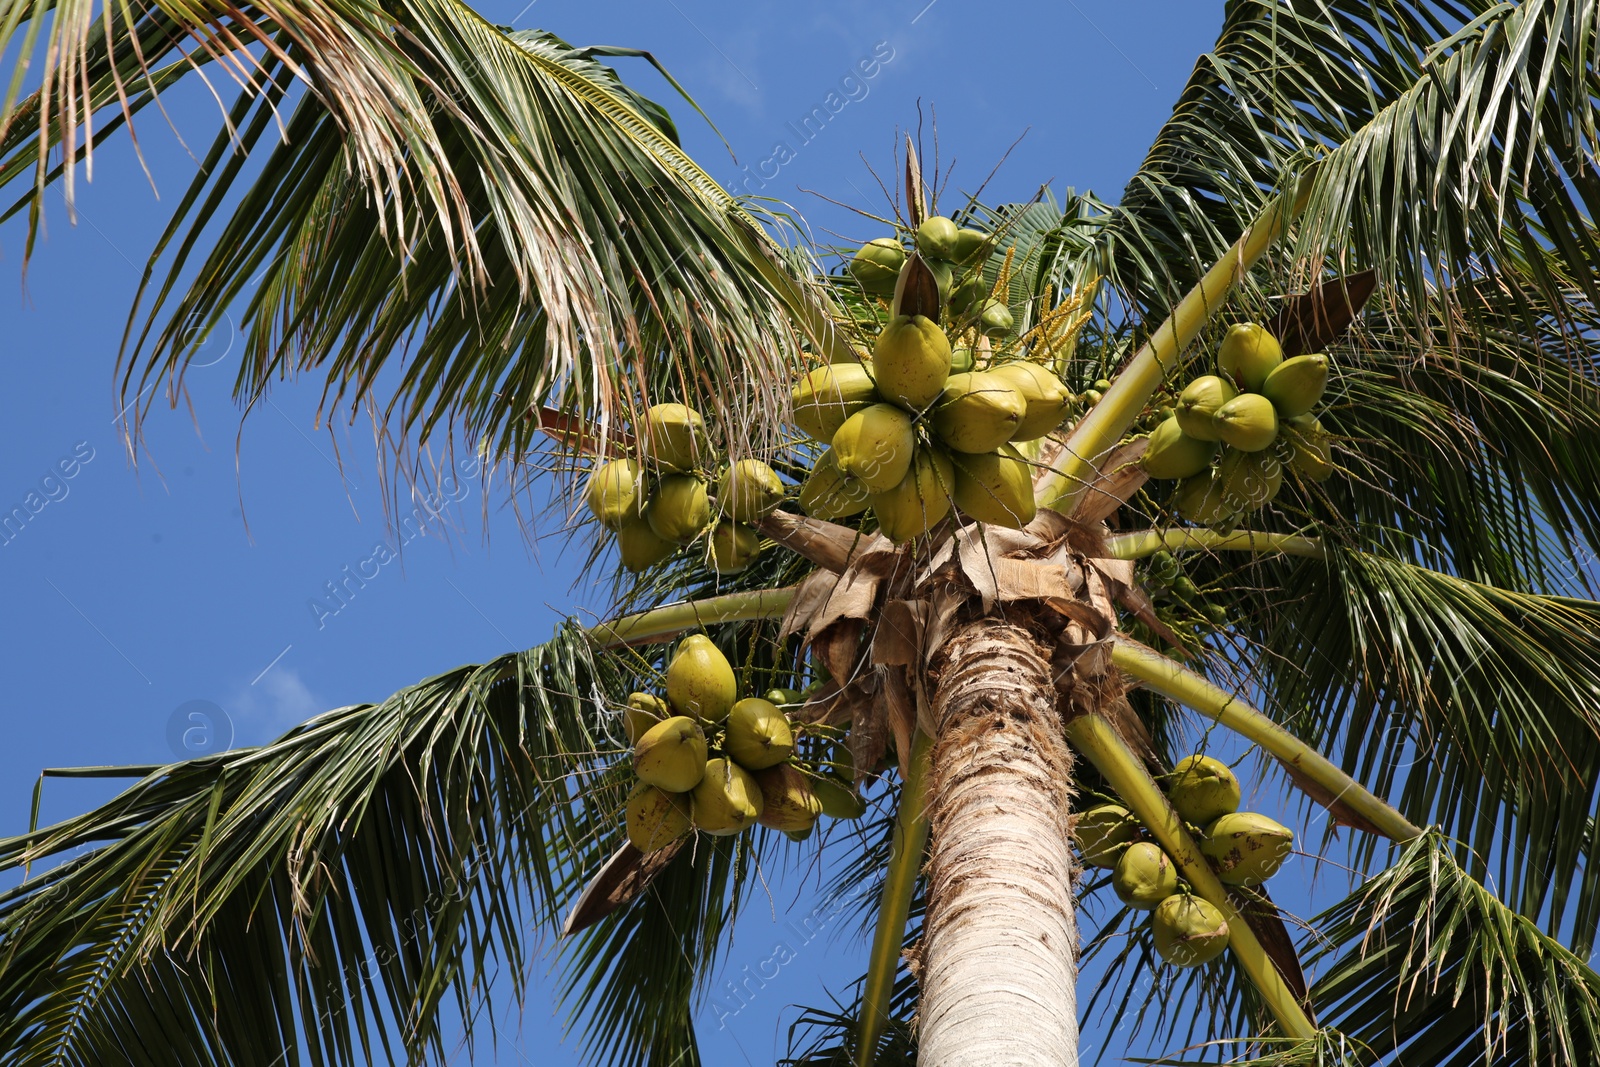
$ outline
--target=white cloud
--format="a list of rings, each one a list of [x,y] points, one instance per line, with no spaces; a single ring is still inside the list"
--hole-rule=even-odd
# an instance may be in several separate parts
[[[269,670],[252,685],[243,688],[234,696],[229,709],[236,717],[236,725],[241,733],[254,733],[265,730],[274,735],[329,708],[328,704],[311,692],[295,669],[279,665]]]

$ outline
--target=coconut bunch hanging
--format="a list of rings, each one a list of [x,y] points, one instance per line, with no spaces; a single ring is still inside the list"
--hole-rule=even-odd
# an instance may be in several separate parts
[[[1054,371],[1020,353],[993,356],[989,337],[1010,334],[1014,323],[1008,308],[971,300],[968,284],[982,285],[981,269],[947,286],[941,265],[982,262],[988,238],[977,231],[961,230],[949,219],[935,216],[917,229],[917,256],[895,261],[892,277],[897,289],[889,320],[863,359],[815,368],[801,378],[792,393],[794,422],[807,436],[826,446],[799,492],[799,504],[810,516],[833,521],[871,510],[885,536],[900,544],[922,535],[956,510],[975,521],[1021,529],[1034,518],[1033,469],[1018,446],[1040,439],[1060,426],[1075,398]],[[857,256],[850,269],[863,284],[889,284],[888,253],[872,259],[867,249],[888,247],[875,242]]]
[[[934,216],[923,222],[912,236],[912,245],[934,277],[941,306],[946,308],[953,323],[972,327],[987,337],[1002,338],[1013,333],[1016,321],[1006,301],[987,286],[982,271],[994,248],[994,235],[959,225],[948,217]],[[860,248],[849,262],[848,272],[867,294],[891,300],[909,256],[901,235],[876,238]]]
[[[681,642],[666,669],[664,694],[631,693],[624,714],[624,728],[633,747],[630,761],[637,780],[627,799],[626,828],[630,842],[644,854],[664,848],[695,830],[714,836],[732,836],[758,824],[785,832],[797,840],[810,835],[819,816],[858,818],[866,808],[852,784],[837,776],[833,764],[818,766],[796,757],[805,726],[792,722],[772,696],[797,704],[800,695],[777,689],[762,697],[739,697],[737,676],[723,653],[705,635],[691,635]]]
[[[602,526],[616,534],[622,564],[637,573],[697,543],[717,574],[732,574],[744,570],[760,555],[762,543],[752,524],[775,509],[785,498],[788,489],[771,466],[753,457],[721,464],[710,444],[701,414],[685,404],[667,403],[651,406],[635,438],[637,455],[602,462],[590,474],[585,493],[585,504]]]
[[[1305,480],[1321,482],[1334,472],[1327,434],[1313,412],[1323,398],[1329,374],[1328,359],[1323,353],[1284,358],[1279,340],[1258,323],[1240,323],[1229,328],[1217,352],[1216,373],[1197,377],[1182,389],[1169,415],[1152,430],[1141,464],[1153,479],[1181,479],[1173,498],[1173,509],[1184,519],[1203,525],[1225,525],[1272,502],[1282,487],[1286,468]]]
[[[1111,884],[1118,897],[1129,907],[1150,911],[1154,944],[1162,958],[1180,967],[1197,966],[1217,957],[1229,943],[1228,922],[1215,905],[1199,896],[1184,882],[1172,858],[1157,844],[1132,812],[1118,803],[1104,803],[1087,808],[1077,818],[1073,834],[1084,864],[1112,871]],[[1251,887],[1261,885],[1276,874],[1292,851],[1293,831],[1262,814],[1238,811],[1242,795],[1241,783],[1228,766],[1215,758],[1197,754],[1183,758],[1162,782],[1169,803],[1182,820],[1198,832],[1201,853],[1224,885]]]

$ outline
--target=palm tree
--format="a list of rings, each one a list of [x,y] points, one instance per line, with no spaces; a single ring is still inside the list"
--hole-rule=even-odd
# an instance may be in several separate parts
[[[867,517],[828,522],[783,508],[759,521],[774,550],[731,577],[686,551],[652,566],[620,595],[617,618],[308,722],[272,744],[162,767],[84,770],[138,781],[98,810],[0,842],[0,862],[30,875],[0,898],[0,1043],[16,1063],[335,1063],[444,1057],[438,1022],[448,1000],[470,1021],[495,966],[523,981],[530,921],[567,929],[565,986],[596,1061],[698,1063],[692,1012],[758,863],[845,842],[836,891],[873,887],[878,909],[870,965],[850,1004],[807,1013],[794,1037],[797,1062],[1077,1063],[1079,903],[1106,880],[1082,876],[1072,851],[1074,808],[1114,794],[1229,927],[1228,953],[1187,972],[1163,965],[1140,914],[1114,907],[1082,951],[1108,961],[1087,1003],[1170,1036],[1215,1037],[1262,1063],[1600,1063],[1600,977],[1586,964],[1600,919],[1592,826],[1600,767],[1600,618],[1588,566],[1600,541],[1600,399],[1592,346],[1600,318],[1593,210],[1600,5],[1580,0],[1511,3],[1237,0],[1120,203],[955,204],[956,216],[994,236],[982,279],[1011,305],[1022,341],[1075,389],[1109,382],[1033,456],[1039,517],[1023,531],[954,520],[896,546]],[[517,461],[546,428],[564,465],[625,448],[645,406],[662,399],[697,404],[725,456],[763,455],[797,477],[818,460],[779,420],[797,366],[847,358],[891,309],[775,242],[681,154],[662,110],[627,90],[591,51],[482,24],[466,7],[413,1],[382,8],[344,1],[232,9],[172,5],[90,21],[88,5],[47,4],[5,20],[6,34],[51,34],[42,91],[5,97],[0,170],[37,212],[55,146],[77,161],[103,105],[105,134],[190,71],[231,67],[245,86],[169,233],[172,261],[122,367],[130,396],[160,378],[179,388],[186,347],[264,269],[268,280],[249,305],[243,400],[292,371],[325,375],[330,404],[370,402],[416,447],[458,429],[494,460]],[[711,634],[753,691],[823,682],[801,714],[848,740],[883,815],[801,845],[764,831],[641,854],[624,843],[620,701],[655,680],[676,638],[693,629]],[[1200,372],[1226,322],[1270,321],[1290,352],[1326,350],[1335,369],[1329,480],[1291,479],[1270,507],[1212,526],[1178,520],[1172,487],[1149,481],[1138,462],[1161,394]],[[1307,968],[1270,896],[1222,884],[1160,787],[1195,716],[1233,730],[1345,828],[1360,884],[1307,929]],[[940,310],[931,274],[911,261],[895,309]],[[912,228],[930,208],[910,149],[899,219]],[[1172,597],[1171,554],[1194,588]],[[289,101],[281,142],[261,142]],[[246,185],[240,159],[267,157]]]

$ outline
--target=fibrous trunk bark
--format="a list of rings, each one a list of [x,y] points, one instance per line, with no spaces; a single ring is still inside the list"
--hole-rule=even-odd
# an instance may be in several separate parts
[[[930,770],[931,839],[927,913],[922,959],[918,1060],[925,1067],[986,1067],[991,1064],[1048,1067],[1078,1064],[1075,982],[1078,941],[1073,902],[1069,820],[1072,757],[1064,739],[1048,652],[1026,628],[994,618],[977,618],[957,627],[940,656],[933,710],[938,729]]]

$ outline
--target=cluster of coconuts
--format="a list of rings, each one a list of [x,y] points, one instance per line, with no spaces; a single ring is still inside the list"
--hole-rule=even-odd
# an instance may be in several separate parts
[[[973,520],[1020,529],[1035,517],[1031,465],[1015,444],[1039,439],[1059,427],[1074,399],[1054,372],[1022,358],[996,363],[982,369],[955,370],[955,354],[945,330],[924,315],[893,317],[877,338],[870,360],[821,366],[808,373],[792,391],[794,421],[809,437],[828,446],[799,490],[799,504],[810,516],[834,521],[872,508],[882,532],[897,544],[918,537],[947,516],[954,506]],[[962,346],[965,367],[973,367],[970,350]]]
[[[1160,550],[1150,556],[1145,570],[1144,583],[1148,591],[1157,599],[1169,599],[1173,607],[1158,606],[1157,613],[1167,625],[1178,625],[1196,632],[1202,626],[1224,627],[1231,621],[1225,605],[1206,601],[1195,581],[1186,574],[1178,557],[1166,550]]]
[[[1229,328],[1217,353],[1217,373],[1197,377],[1182,390],[1175,405],[1151,433],[1141,465],[1153,479],[1182,479],[1173,499],[1174,510],[1185,519],[1205,525],[1224,524],[1268,504],[1282,487],[1285,465],[1307,480],[1322,481],[1334,472],[1327,435],[1312,411],[1322,399],[1328,376],[1328,360],[1322,353],[1285,359],[1278,339],[1258,323],[1239,323]]]
[[[960,227],[948,217],[935,216],[920,224],[914,238],[915,247],[934,276],[942,305],[948,308],[953,320],[972,326],[990,337],[1003,337],[1014,331],[1014,317],[1005,301],[992,295],[984,285],[982,268],[992,248],[991,236],[979,230]],[[847,269],[866,292],[886,299],[894,293],[900,272],[909,256],[898,235],[871,240],[856,252]]]
[[[1155,948],[1164,959],[1180,967],[1198,966],[1218,956],[1229,943],[1229,925],[1220,911],[1181,883],[1175,863],[1157,844],[1146,839],[1137,817],[1118,804],[1103,804],[1085,810],[1076,821],[1075,836],[1085,863],[1112,870],[1112,885],[1120,900],[1131,907],[1150,911]],[[1199,849],[1224,884],[1251,887],[1260,885],[1276,874],[1293,848],[1293,831],[1262,814],[1240,811],[1241,784],[1225,763],[1197,753],[1181,760],[1164,782],[1169,803],[1185,822],[1200,829]]]
[[[713,456],[700,413],[681,403],[652,405],[637,436],[639,456],[605,461],[592,470],[585,492],[586,504],[599,522],[617,535],[621,560],[627,568],[637,572],[664,560],[683,547],[708,534],[708,559],[718,574],[731,574],[744,570],[761,554],[761,536],[749,525],[774,510],[787,492],[775,470],[760,460],[745,458],[711,471]]]
[[[631,693],[623,724],[633,745],[632,764],[637,780],[626,803],[626,831],[630,842],[643,853],[654,852],[696,829],[714,836],[732,836],[758,823],[784,832],[797,840],[809,836],[820,814],[852,819],[864,813],[864,803],[851,785],[830,774],[804,770],[793,762],[797,730],[774,700],[752,697],[739,699],[737,678],[730,664],[710,638],[693,634],[682,641],[666,669],[664,694]]]

